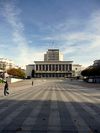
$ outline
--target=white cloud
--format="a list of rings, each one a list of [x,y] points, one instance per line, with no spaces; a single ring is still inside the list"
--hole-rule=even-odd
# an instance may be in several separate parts
[[[90,23],[89,28],[92,33],[94,36],[94,38],[91,45],[91,49],[95,50],[96,49],[100,49],[100,27],[99,29],[100,25],[100,10],[99,10],[95,12],[91,15],[91,17],[90,22],[88,23]]]
[[[49,41],[60,42],[61,44],[57,45],[60,50],[66,55],[70,54],[75,59],[81,61],[79,60],[84,60],[85,65],[85,59],[86,61],[90,59],[91,60],[98,58],[96,57],[100,58],[100,51],[99,53],[100,47],[100,23],[100,12],[99,10],[97,11],[92,13],[92,14],[89,19],[90,20],[87,19],[84,25],[84,30],[83,28],[80,32],[80,29],[75,31],[76,30],[70,30],[72,31],[68,30],[71,29],[73,25],[73,29],[76,26],[78,29],[78,24],[80,24],[80,22],[72,20],[69,20],[64,22],[57,25],[49,25],[46,27],[45,25],[43,26],[42,27],[40,23],[40,30],[42,31],[46,31],[48,30],[50,34],[39,36],[34,34],[33,36],[33,40],[34,38],[39,39],[42,41]],[[3,10],[5,18],[12,28],[13,30],[12,34],[13,38],[12,39],[14,43],[11,45],[15,45],[13,46],[9,46],[16,48],[13,50],[17,51],[18,54],[13,58],[20,64],[25,65],[29,63],[33,63],[34,60],[43,60],[43,54],[44,51],[39,50],[41,49],[36,49],[33,47],[29,47],[29,44],[33,44],[31,40],[27,40],[24,35],[24,24],[21,22],[20,17],[21,10],[17,9],[14,2],[8,2],[4,4],[4,10]],[[67,56],[66,59],[67,61]]]
[[[42,57],[42,56],[41,52],[37,52],[33,49],[28,46],[28,42],[24,35],[24,26],[19,17],[20,16],[20,12],[22,12],[18,9],[17,9],[14,2],[10,3],[12,2],[8,2],[4,4],[4,11],[3,9],[4,13],[3,14],[7,21],[9,23],[13,30],[12,35],[13,44],[12,44],[8,47],[14,47],[13,50],[15,50],[17,53],[16,57],[13,57],[14,60],[20,65],[25,65],[29,63],[33,63],[34,59],[34,57],[37,57],[37,59],[41,59]]]
[[[50,40],[49,39],[57,41],[62,41],[62,45],[60,46],[59,47],[64,50],[63,51],[65,54],[72,53],[72,56],[75,52],[78,53],[78,57],[80,54],[80,57],[82,53],[86,54],[82,56],[87,56],[87,58],[91,56],[91,58],[97,58],[96,54],[97,55],[98,55],[100,59],[100,51],[99,53],[100,45],[100,27],[99,29],[100,25],[100,10],[99,10],[97,11],[96,11],[92,13],[91,14],[90,18],[86,20],[85,25],[83,30],[81,31],[77,29],[77,31],[66,32],[62,32],[62,30],[63,26],[66,30],[68,28],[68,24],[70,28],[71,24],[69,23],[65,24],[65,22],[57,26],[54,27],[58,27],[54,29],[59,29],[59,33],[58,31],[54,36],[54,34],[50,36],[48,36],[45,38],[44,39]],[[75,27],[75,24],[74,25]]]

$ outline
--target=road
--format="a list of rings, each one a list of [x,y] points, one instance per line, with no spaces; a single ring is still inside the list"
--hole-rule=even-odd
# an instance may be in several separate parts
[[[10,95],[6,96],[7,97],[3,96],[3,90],[0,91],[0,133],[54,133],[100,133],[100,89],[91,88],[85,87],[83,87],[77,84],[72,84],[68,82],[70,81],[64,80],[39,80],[35,81],[34,82],[33,86],[31,85],[31,81],[24,81],[26,85],[19,86],[14,88],[10,88]]]

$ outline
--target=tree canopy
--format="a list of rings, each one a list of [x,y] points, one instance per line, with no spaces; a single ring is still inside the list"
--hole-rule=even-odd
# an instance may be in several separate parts
[[[81,75],[84,76],[100,76],[100,66],[91,66],[87,68],[81,72]]]
[[[8,69],[7,72],[8,74],[14,76],[12,77],[25,78],[25,72],[22,72],[24,71],[19,68],[18,69],[14,68],[10,68],[12,69]]]

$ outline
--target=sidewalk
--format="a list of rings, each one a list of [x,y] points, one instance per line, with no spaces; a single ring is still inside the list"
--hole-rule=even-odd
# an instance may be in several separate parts
[[[27,85],[31,85],[31,79],[30,81],[28,80],[27,79],[25,83],[25,80],[24,80],[22,81],[21,81],[13,83],[8,83],[9,85],[9,89],[10,87],[13,88],[19,87]],[[0,83],[0,89],[1,91],[4,87],[5,83]]]
[[[21,81],[13,83],[8,83],[9,85],[9,89],[10,93],[14,93],[16,90],[20,91],[21,90],[25,90],[23,89],[28,88],[32,86],[31,84],[31,80],[24,80],[22,81]],[[0,85],[0,98],[4,97],[3,96],[4,85],[6,84],[3,83],[1,84]]]
[[[86,88],[88,87],[89,88],[98,88],[99,90],[100,86],[100,83],[89,83],[82,80],[77,80],[73,79],[72,81],[69,79],[65,80],[66,82],[66,83],[74,85],[78,85]]]

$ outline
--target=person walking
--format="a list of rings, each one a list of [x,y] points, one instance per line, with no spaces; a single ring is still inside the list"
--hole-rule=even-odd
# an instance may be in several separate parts
[[[32,87],[33,85],[33,80],[32,82]]]
[[[5,95],[10,93],[7,91],[8,89],[8,82],[6,80],[4,88],[4,95],[7,96]]]

